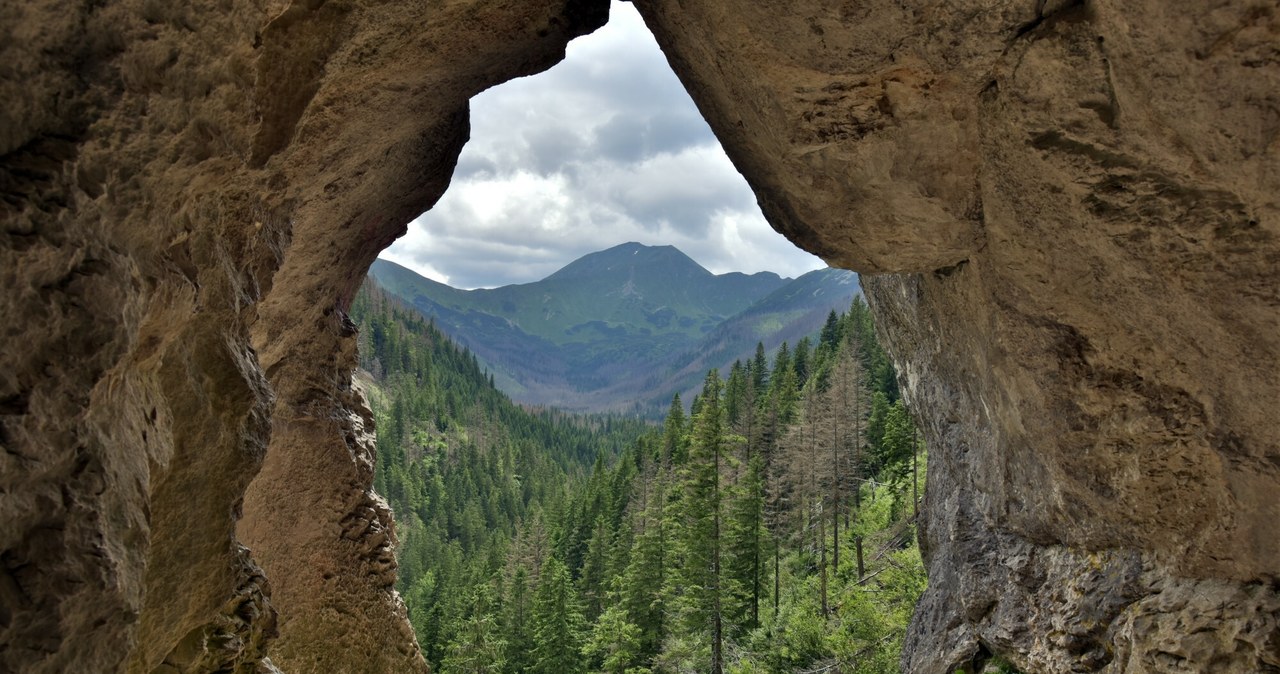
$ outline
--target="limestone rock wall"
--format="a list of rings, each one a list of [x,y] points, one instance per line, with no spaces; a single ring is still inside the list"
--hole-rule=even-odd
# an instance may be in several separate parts
[[[1277,671],[1280,660],[1280,350],[1280,10],[1271,2],[792,2],[636,0],[676,69],[776,226],[832,263],[886,274],[863,276],[870,301],[932,448],[923,528],[931,585],[912,625],[904,665],[912,672],[940,672],[999,653],[1029,672]]]
[[[677,71],[779,231],[835,264],[869,272],[869,296],[932,446],[923,533],[932,584],[909,634],[908,670],[936,673],[998,653],[1031,672],[1274,671],[1280,668],[1280,428],[1273,422],[1280,399],[1280,9],[1266,0],[1171,3],[1152,0],[964,0],[949,3],[635,0]],[[371,414],[350,381],[355,335],[343,311],[372,258],[443,192],[467,131],[466,100],[486,87],[554,64],[569,39],[605,21],[604,0],[194,0],[43,1],[0,5],[0,309],[6,319],[0,368],[0,670],[20,672],[423,671],[394,590],[393,522],[371,490]]]
[[[0,365],[0,672],[41,672],[406,672],[426,670],[395,592],[391,513],[372,492],[371,416],[351,382],[355,333],[342,312],[375,256],[443,192],[467,132],[467,99],[490,85],[544,69],[562,58],[566,41],[605,22],[607,4],[573,0],[397,3],[350,0],[170,2],[127,0],[88,3],[53,0],[0,5],[0,275],[4,341]]]

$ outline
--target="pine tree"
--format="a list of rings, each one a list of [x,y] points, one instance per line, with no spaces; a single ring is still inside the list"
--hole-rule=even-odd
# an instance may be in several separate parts
[[[762,457],[758,454],[749,458],[745,471],[733,490],[727,510],[724,553],[725,616],[731,627],[730,634],[737,634],[759,625],[759,606],[762,590],[761,547],[764,538],[762,530],[764,498]]]
[[[764,525],[772,541],[773,611],[776,616],[780,608],[781,552],[783,498],[782,466],[778,460],[782,437],[795,414],[796,391],[794,373],[790,365],[786,342],[779,347],[775,360],[773,374],[767,378],[768,386],[758,394],[759,408],[757,412],[758,450],[761,455],[765,482]],[[759,348],[755,363],[761,373],[767,371]]]
[[[700,398],[701,404],[693,422],[688,462],[685,466],[681,530],[682,534],[681,546],[684,558],[682,573],[683,598],[681,627],[688,632],[709,634],[710,642],[709,671],[713,674],[723,673],[723,604],[721,544],[722,508],[721,466],[724,454],[725,432],[720,396],[722,385],[717,372],[714,368],[707,375]]]
[[[500,638],[497,621],[491,611],[492,596],[488,584],[481,584],[473,591],[470,616],[463,621],[454,640],[449,645],[442,667],[451,673],[464,674],[496,674],[502,671],[504,664],[505,642]]]
[[[581,643],[584,623],[568,570],[559,559],[552,557],[543,563],[533,608],[533,628],[535,643],[532,654],[534,661],[531,671],[537,674],[568,674],[581,671]]]
[[[517,566],[511,579],[504,606],[503,627],[506,648],[504,652],[505,666],[503,671],[513,674],[527,671],[532,665],[532,653],[534,642],[532,619],[532,599],[529,586],[529,575],[526,567],[522,564]]]
[[[612,531],[608,524],[605,514],[601,513],[596,519],[579,575],[578,586],[586,621],[594,621],[603,610],[609,561],[610,544],[613,538]]]
[[[747,399],[748,377],[740,361],[735,361],[731,368],[729,377],[725,385],[724,397],[725,423],[732,428],[739,424],[751,405]]]
[[[639,528],[629,562],[619,584],[620,603],[626,609],[629,622],[636,625],[639,631],[639,648],[642,655],[649,657],[656,655],[665,634],[665,614],[664,589],[667,585],[667,571],[666,566],[668,541],[666,535],[665,511],[666,507],[665,471],[659,471],[654,478],[649,501],[641,512]]]
[[[811,355],[811,342],[807,336],[799,340],[796,345],[792,358],[792,368],[795,373],[797,387],[802,388],[808,380],[812,369],[810,361]]]
[[[819,349],[830,352],[834,352],[838,347],[841,340],[841,332],[839,319],[834,309],[829,314],[820,335],[819,342]]]
[[[884,433],[880,447],[879,462],[882,467],[881,472],[882,480],[890,483],[893,490],[892,514],[895,518],[903,512],[902,503],[908,490],[907,482],[910,478],[912,460],[915,450],[916,434],[914,424],[901,399],[890,407],[886,416]]]
[[[625,674],[640,655],[640,629],[629,621],[625,610],[615,604],[604,611],[596,622],[587,641],[582,650],[584,655],[607,674]]]
[[[685,454],[684,439],[685,429],[684,410],[678,392],[673,397],[664,425],[661,462],[664,467],[668,467],[674,464],[683,463]]]
[[[775,406],[776,423],[784,426],[793,423],[799,396],[799,388],[787,343],[783,342],[776,353],[773,372],[770,378],[770,404]]]
[[[751,362],[752,380],[754,390],[757,397],[756,404],[759,404],[759,397],[763,396],[767,391],[769,382],[768,377],[769,373],[766,353],[762,342],[758,342],[755,354]]]
[[[883,461],[884,453],[881,446],[885,432],[887,419],[892,405],[882,391],[876,389],[872,394],[866,433],[866,442],[869,449],[868,464],[868,473],[874,475],[878,474],[884,465]]]

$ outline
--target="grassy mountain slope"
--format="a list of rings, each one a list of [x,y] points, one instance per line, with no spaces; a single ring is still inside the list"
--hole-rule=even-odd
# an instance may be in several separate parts
[[[757,343],[762,343],[770,354],[784,342],[794,344],[805,336],[812,336],[821,328],[832,310],[839,312],[847,309],[854,296],[861,296],[861,290],[856,272],[828,268],[807,273],[779,288],[721,324],[678,360],[679,367],[670,371],[662,383],[652,387],[657,395],[653,402],[660,403],[673,392],[678,392],[687,399],[694,393],[707,369],[716,368],[726,372],[733,361],[749,359],[753,354]]]
[[[774,273],[713,275],[672,246],[651,247],[630,242],[580,258],[540,281],[491,289],[459,290],[422,278],[408,270],[383,260],[376,262],[370,273],[391,292],[416,303],[419,294],[435,305],[458,314],[481,314],[496,318],[522,332],[559,345],[590,342],[598,336],[615,337],[621,334],[618,328],[651,336],[672,335],[699,338],[730,316],[747,308],[755,301],[787,283]]]
[[[818,330],[830,309],[844,310],[858,290],[854,273],[834,270],[816,271],[791,281],[772,273],[714,275],[673,247],[627,243],[580,258],[541,281],[492,289],[460,290],[421,277],[407,269],[379,259],[370,271],[381,286],[432,318],[443,331],[475,353],[483,365],[494,372],[497,385],[522,403],[553,405],[577,411],[636,410],[647,414],[661,411],[673,392],[690,390],[700,378],[699,370],[723,365],[751,354],[758,340],[771,349],[784,340],[794,340]]]

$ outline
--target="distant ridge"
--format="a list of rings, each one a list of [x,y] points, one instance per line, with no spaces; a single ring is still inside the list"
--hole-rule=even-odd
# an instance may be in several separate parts
[[[555,406],[574,411],[625,411],[648,415],[663,412],[673,393],[693,390],[708,367],[721,367],[753,354],[757,341],[769,348],[817,332],[831,310],[843,311],[860,291],[855,273],[831,269],[818,270],[792,280],[770,272],[713,274],[673,246],[649,246],[633,242],[585,255],[539,281],[490,289],[462,290],[425,278],[395,263],[377,259],[369,275],[386,290],[408,302],[454,339],[472,350],[494,375],[496,384],[520,403]]]

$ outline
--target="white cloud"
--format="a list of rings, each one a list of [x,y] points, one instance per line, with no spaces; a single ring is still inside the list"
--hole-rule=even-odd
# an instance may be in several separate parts
[[[676,246],[713,272],[771,270],[790,277],[824,266],[820,260],[797,249],[767,225],[748,186],[732,165],[670,69],[633,6],[614,1],[607,26],[568,45],[566,60],[546,73],[509,82],[480,94],[472,102],[472,139],[463,150],[451,187],[434,209],[414,220],[406,234],[381,256],[457,287],[489,287],[538,280],[582,255],[628,241]]]

